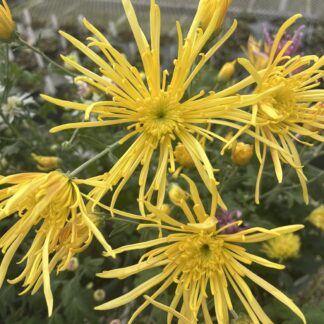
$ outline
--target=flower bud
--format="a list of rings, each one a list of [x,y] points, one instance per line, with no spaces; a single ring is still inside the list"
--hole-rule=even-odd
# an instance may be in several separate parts
[[[218,75],[218,79],[223,82],[227,82],[231,80],[235,72],[236,59],[235,61],[225,63],[220,70]]]
[[[188,199],[189,196],[188,193],[183,190],[180,186],[175,183],[172,183],[168,195],[169,193],[169,197],[172,203],[176,205],[180,205],[182,200],[184,200]]]
[[[71,145],[70,141],[65,141],[61,143],[61,147],[63,151],[67,151],[70,150],[72,145]]]
[[[33,159],[37,162],[37,168],[42,171],[49,171],[57,169],[60,163],[62,162],[61,159],[55,156],[43,156],[32,153],[31,155]]]
[[[267,66],[269,58],[268,54],[261,50],[261,42],[257,42],[254,38],[253,36],[250,36],[248,40],[247,47],[247,51],[249,59],[255,68],[258,70],[264,69]]]
[[[313,210],[309,216],[307,218],[310,223],[311,221],[311,223],[322,231],[324,231],[324,205],[320,205],[320,206]]]
[[[89,282],[86,286],[86,289],[90,290],[94,287],[94,283],[93,282]]]
[[[94,292],[93,297],[96,300],[94,301],[101,302],[105,299],[106,295],[105,291],[102,289],[98,289]]]
[[[74,63],[79,63],[79,57],[77,53],[78,52],[71,52],[70,54],[65,57],[67,58]],[[69,70],[71,71],[75,71],[75,67],[74,67],[70,64],[68,62],[64,62],[64,67]]]
[[[197,12],[197,17],[198,15],[200,22],[202,30],[206,30],[211,23],[213,18],[216,13],[217,17],[214,21],[213,27],[215,32],[220,28],[223,23],[226,13],[231,2],[231,0],[200,0],[199,6]]]
[[[299,236],[290,232],[289,234],[285,234],[270,240],[262,245],[262,250],[269,258],[282,260],[290,258],[294,258],[298,257],[299,252],[301,244]]]
[[[15,30],[15,24],[12,18],[11,12],[7,4],[6,0],[2,0],[2,5],[0,5],[0,41],[9,42],[13,38]]]
[[[6,158],[5,157],[1,157],[3,158],[0,158],[0,169],[4,169],[8,167],[9,164]]]
[[[77,257],[72,257],[69,262],[67,268],[67,270],[72,272],[76,270],[79,266],[79,261]]]
[[[243,142],[239,142],[234,144],[233,144],[231,158],[234,163],[240,166],[244,166],[248,164],[250,161],[253,155],[253,145],[247,144],[246,144]]]
[[[188,152],[186,148],[183,144],[179,143],[178,143],[174,151],[174,156],[176,161],[182,166],[186,168],[189,168],[194,166],[194,162],[192,158]]]
[[[168,215],[170,215],[171,211],[171,208],[169,204],[163,204],[161,207],[161,211]]]
[[[224,136],[226,137],[224,137],[227,142],[231,140],[233,137],[233,132],[231,132],[233,131],[229,132]],[[233,143],[227,147],[227,150],[231,150],[234,144]],[[226,144],[225,142],[224,147]]]
[[[59,145],[58,144],[54,144],[50,146],[50,151],[55,152],[59,150]]]

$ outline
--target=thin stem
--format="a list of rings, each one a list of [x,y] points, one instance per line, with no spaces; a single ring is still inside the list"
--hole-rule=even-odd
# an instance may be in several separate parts
[[[294,189],[300,187],[300,183],[299,183],[284,187],[277,186],[271,190],[267,192],[262,195],[261,194],[261,198],[265,198],[272,194],[273,193],[279,190],[283,191],[287,191],[286,192],[292,189]],[[322,171],[317,174],[317,175],[312,178],[308,180],[308,184],[309,184],[319,179],[320,178],[324,175],[324,171]]]
[[[230,174],[228,171],[227,173],[222,181],[220,186],[219,193],[223,193],[222,192],[226,186],[228,181],[229,180],[237,173],[238,169],[238,167],[237,166],[233,166],[235,167],[231,170]]]
[[[75,129],[69,141],[68,142],[69,145],[71,145],[77,136],[77,134],[78,134],[80,129],[78,128],[76,129]]]
[[[129,223],[138,225],[141,223],[139,222],[125,218],[122,218],[117,216],[113,216],[113,217],[108,218],[108,221],[117,221],[125,223]]]
[[[102,157],[109,153],[120,144],[119,143],[118,141],[108,146],[102,151],[84,163],[70,173],[68,173],[68,176],[71,178],[75,177],[78,174],[86,168],[91,164]]]
[[[73,77],[77,77],[75,76],[77,75],[57,63],[49,57],[46,54],[36,47],[30,44],[26,41],[23,39],[17,34],[17,40],[22,44],[28,48],[35,52],[41,56],[47,61],[52,64],[59,69],[63,71],[67,74]]]

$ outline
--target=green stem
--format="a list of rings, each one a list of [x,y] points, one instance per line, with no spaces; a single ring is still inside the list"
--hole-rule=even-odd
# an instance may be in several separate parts
[[[119,145],[118,141],[108,146],[101,152],[96,155],[81,165],[73,171],[70,173],[68,173],[68,176],[71,178],[75,177],[78,174],[86,168],[91,164],[97,160],[104,156],[110,152]]]
[[[76,75],[72,72],[57,63],[46,55],[46,54],[36,47],[30,44],[26,41],[23,39],[17,34],[17,39],[20,43],[33,51],[38,54],[42,57],[47,61],[52,64],[59,69],[63,71],[67,74],[73,77],[76,77]]]
[[[220,190],[219,188],[219,193],[221,193],[223,191],[227,184],[228,180],[234,176],[237,172],[239,167],[235,166],[234,167],[229,174],[229,172],[226,173],[224,178],[221,183]]]

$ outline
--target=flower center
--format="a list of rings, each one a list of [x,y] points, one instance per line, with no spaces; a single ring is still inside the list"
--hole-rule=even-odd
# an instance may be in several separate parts
[[[203,276],[211,276],[222,267],[224,263],[223,246],[223,240],[207,235],[196,235],[198,236],[191,237],[184,241],[179,242],[176,253],[169,254],[169,259],[180,267],[184,275],[188,274],[192,275],[192,280],[199,280]]]
[[[141,126],[145,132],[159,139],[167,134],[171,134],[178,129],[179,125],[182,121],[182,119],[180,116],[180,103],[171,100],[164,94],[158,97],[146,99],[139,110],[139,119]]]
[[[294,115],[294,109],[296,105],[295,93],[290,84],[285,80],[281,80],[277,77],[270,81],[266,88],[270,88],[281,83],[283,84],[283,87],[279,88],[276,92],[262,101],[259,107],[260,107],[261,116],[270,122],[271,125],[274,126],[279,123],[286,120]],[[273,131],[277,131],[274,128]]]

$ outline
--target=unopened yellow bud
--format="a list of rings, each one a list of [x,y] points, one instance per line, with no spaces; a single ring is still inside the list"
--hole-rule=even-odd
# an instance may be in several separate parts
[[[100,302],[104,300],[106,296],[106,294],[104,290],[102,289],[98,289],[94,292],[93,296],[95,300],[95,301]]]
[[[79,261],[77,257],[72,257],[68,264],[67,269],[67,270],[72,272],[76,270],[79,266]]]
[[[66,58],[68,58],[71,62],[75,63],[79,63],[79,57],[77,53],[75,52],[73,52],[66,56]],[[64,62],[64,67],[69,70],[71,71],[75,71],[76,70],[74,66],[73,66],[67,62]]]
[[[85,288],[90,290],[94,287],[94,283],[93,282],[89,282],[86,286],[87,287]]]
[[[224,138],[227,142],[231,140],[233,137],[233,132],[228,132],[225,136]],[[228,146],[227,149],[227,150],[231,150],[234,144],[232,144]],[[224,147],[226,144],[225,142]]]
[[[170,215],[171,211],[171,208],[169,204],[163,204],[161,207],[161,211],[168,215]]]
[[[178,143],[176,147],[174,152],[175,160],[182,166],[186,168],[189,168],[194,166],[194,162],[192,158],[188,152],[186,148],[183,144],[179,143]]]
[[[171,187],[169,191],[169,197],[172,203],[176,205],[180,205],[182,200],[184,200],[188,199],[189,196],[188,193],[183,190],[180,186],[175,183],[171,184]]]
[[[62,162],[61,159],[55,156],[43,156],[32,153],[31,155],[33,159],[37,162],[37,168],[42,171],[49,171],[57,169],[61,162]]]
[[[215,33],[219,29],[223,23],[225,17],[229,6],[231,2],[231,0],[200,0],[199,7],[197,11],[199,19],[201,24],[201,28],[205,31],[212,22],[213,22],[213,28]],[[215,18],[214,20],[212,19]]]
[[[240,166],[244,166],[248,164],[250,161],[253,155],[253,145],[242,143],[244,142],[237,142],[239,143],[234,143],[232,149],[232,153],[231,158],[234,163]]]
[[[269,242],[263,244],[262,249],[266,254],[269,258],[282,260],[290,258],[294,258],[298,257],[299,252],[301,244],[299,236],[290,232],[289,234],[285,234],[270,240]]]
[[[222,67],[218,75],[218,79],[224,82],[227,82],[231,80],[235,72],[236,59],[235,61],[225,63]]]
[[[267,51],[261,49],[261,42],[257,42],[253,36],[250,36],[248,40],[247,49],[249,59],[256,69],[259,70],[263,69],[267,66],[269,58]]]
[[[311,223],[322,231],[324,231],[324,205],[322,205],[320,206],[311,212],[311,213],[308,217],[308,221],[311,222]]]
[[[7,4],[6,0],[2,0],[3,5],[0,5],[0,40],[3,41],[8,42],[13,38],[15,30],[15,24],[12,18],[11,12]]]

